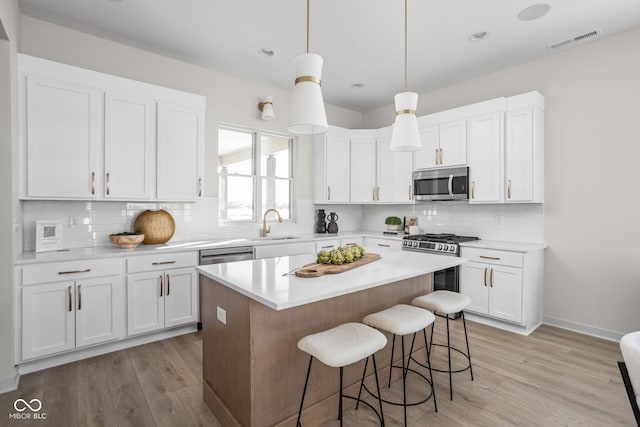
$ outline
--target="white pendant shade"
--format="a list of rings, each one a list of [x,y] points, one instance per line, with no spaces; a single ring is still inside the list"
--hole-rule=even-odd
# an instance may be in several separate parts
[[[393,151],[416,151],[420,150],[422,146],[416,116],[416,112],[418,97],[417,93],[411,92],[403,92],[395,95],[396,116],[393,128],[390,149]]]
[[[323,60],[321,56],[311,53],[305,53],[294,58],[294,62],[295,76],[296,80],[303,78],[295,86],[293,91],[291,105],[291,113],[288,131],[297,134],[315,134],[324,133],[328,130],[328,126],[323,98],[320,83]]]

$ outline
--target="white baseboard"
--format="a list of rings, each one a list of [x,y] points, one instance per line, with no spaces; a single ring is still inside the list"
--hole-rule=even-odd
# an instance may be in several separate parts
[[[14,374],[1,378],[0,379],[0,394],[15,390],[16,390],[19,382],[20,375],[17,369],[14,368]]]
[[[465,319],[471,321],[489,326],[508,331],[514,333],[526,336],[530,335],[533,331],[539,327],[541,323],[538,323],[534,325],[522,326],[508,322],[494,319],[480,315],[478,315],[471,313],[465,311]]]
[[[132,347],[181,335],[191,333],[197,331],[196,324],[192,324],[183,326],[144,335],[137,336],[115,341],[97,346],[46,357],[30,361],[21,362],[18,367],[18,371],[20,375],[38,371],[60,365]]]
[[[617,342],[626,334],[624,333],[618,332],[592,326],[580,323],[557,318],[550,316],[543,316],[543,323],[549,325],[564,329],[607,340]]]

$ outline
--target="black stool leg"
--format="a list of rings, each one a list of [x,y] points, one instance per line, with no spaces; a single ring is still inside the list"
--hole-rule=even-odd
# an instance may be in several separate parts
[[[364,381],[367,368],[369,359],[369,357],[367,357],[365,364],[365,365],[362,376],[360,389],[359,390],[356,406],[356,410],[358,409],[361,397],[361,393],[364,385]]]
[[[390,361],[390,365],[388,383],[388,388],[390,388],[391,381],[391,377],[393,366],[393,359],[395,347],[395,342],[396,336],[394,333],[392,340],[392,351]]]
[[[425,347],[427,363],[429,370],[430,379],[431,383],[432,396],[433,396],[435,412],[437,412],[437,406],[435,390],[430,359],[430,351],[428,343],[427,345],[426,329],[427,328],[423,329],[423,334],[425,343]],[[433,323],[432,325],[432,332],[433,330]]]
[[[411,345],[407,360],[406,369],[404,369],[404,378],[406,378],[406,376],[409,370],[409,366],[412,358],[413,351],[416,335],[414,332]]]
[[[470,352],[468,338],[467,333],[466,322],[464,314],[464,311],[461,312],[463,322],[465,337],[466,344],[467,348],[467,354],[469,362],[469,366],[471,377],[472,382],[473,380],[473,372],[472,368]]]
[[[343,390],[343,367],[340,367],[340,385],[339,406],[339,414],[338,418],[340,421],[340,426],[342,427],[343,422],[342,418],[342,410]]]
[[[404,426],[407,426],[407,407],[406,402],[407,404],[406,396],[405,363],[405,353],[404,336],[405,335],[401,336],[402,354],[402,362],[403,376],[402,380],[403,386],[403,400],[404,420]]]
[[[385,424],[384,419],[383,411],[382,402],[379,383],[378,376],[377,366],[376,363],[375,354],[372,354],[373,363],[375,380],[376,380],[377,394],[379,405],[381,421],[381,426],[384,427]]]
[[[303,404],[305,396],[311,369],[313,358],[313,356],[310,356],[310,358],[307,372],[304,387],[302,396],[298,415],[297,420],[296,427],[301,427],[300,419],[301,417],[301,413],[303,408]]]
[[[452,393],[452,386],[451,353],[450,337],[449,320],[449,316],[447,313],[446,317],[447,335],[448,362],[449,372],[450,394],[450,400],[453,400]]]

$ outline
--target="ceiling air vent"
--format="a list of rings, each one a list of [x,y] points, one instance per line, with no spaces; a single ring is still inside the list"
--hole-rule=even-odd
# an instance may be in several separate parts
[[[547,47],[551,50],[557,49],[563,47],[570,45],[574,43],[581,42],[598,36],[602,33],[600,29],[594,30],[574,37],[569,39],[564,40],[550,45]]]

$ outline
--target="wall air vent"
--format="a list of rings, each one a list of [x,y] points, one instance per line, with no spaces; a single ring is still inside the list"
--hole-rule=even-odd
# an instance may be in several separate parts
[[[574,43],[581,42],[587,40],[592,39],[602,34],[601,30],[597,29],[562,41],[548,45],[548,49],[552,50],[556,49],[570,45]]]

